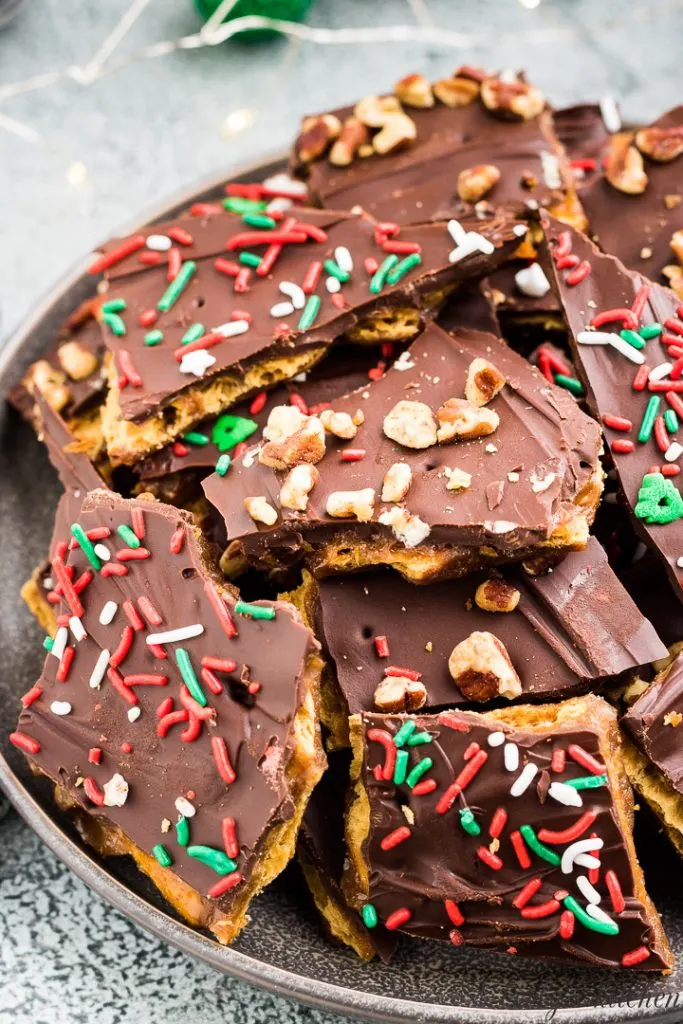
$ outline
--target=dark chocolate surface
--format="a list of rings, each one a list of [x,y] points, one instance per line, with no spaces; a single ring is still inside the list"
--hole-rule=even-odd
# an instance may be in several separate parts
[[[647,758],[658,768],[675,791],[683,794],[683,750],[680,730],[683,720],[683,652],[679,652],[669,669],[661,674],[627,711],[622,720],[622,724],[629,735]]]
[[[553,111],[553,122],[556,133],[566,152],[567,158],[572,162],[595,161],[595,168],[572,165],[572,171],[580,192],[599,172],[599,160],[603,149],[609,137],[602,118],[599,104],[591,103],[582,103]]]
[[[393,738],[407,719],[393,716],[362,715],[365,740],[362,780],[370,801],[370,831],[363,848],[370,874],[369,900],[383,923],[400,908],[410,913],[400,930],[417,937],[507,949],[507,953],[586,960],[596,965],[618,967],[624,954],[656,941],[647,910],[634,895],[633,871],[613,809],[613,789],[624,783],[613,765],[604,765],[599,743],[600,725],[575,724],[525,731],[471,713],[455,711],[415,718],[415,732],[427,733],[431,740],[413,748],[407,746],[409,771],[427,756],[432,762],[420,781],[432,779],[438,784],[432,792],[416,795],[410,785],[376,778],[385,762],[385,745],[372,739],[373,728]],[[543,835],[571,829],[587,813],[578,834],[583,841],[595,835],[601,840],[599,877],[594,877],[595,896],[615,935],[598,934],[575,916],[572,937],[564,939],[558,934],[566,896],[575,899],[585,917],[587,900],[577,882],[577,875],[587,879],[595,858],[586,864],[568,863],[566,873],[557,863],[575,840]],[[529,861],[522,867],[513,848],[511,835],[528,825],[556,860],[553,865],[522,841]],[[604,780],[600,786],[578,790],[580,806],[567,806],[556,797],[551,787],[585,777]],[[437,810],[447,788],[468,768],[473,776],[447,810]],[[615,912],[605,881],[608,870],[616,874],[624,900],[624,909]],[[650,948],[650,954],[639,969],[661,970],[667,963],[667,951]],[[384,838],[398,828],[406,828],[409,836],[389,850],[381,848]],[[524,887],[536,878],[541,884],[520,909],[512,905]],[[501,807],[506,817],[499,835],[490,836],[493,815]],[[570,756],[577,746],[593,760],[589,771]],[[462,824],[462,814],[470,810],[478,834],[468,834]],[[564,750],[563,770],[552,770],[553,753]],[[520,781],[534,765],[536,772],[525,788]],[[547,912],[533,918],[534,908],[548,903]],[[445,901],[452,901],[450,916]]]

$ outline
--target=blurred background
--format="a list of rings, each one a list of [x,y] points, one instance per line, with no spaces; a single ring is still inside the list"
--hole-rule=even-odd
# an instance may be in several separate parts
[[[441,78],[465,61],[495,69],[524,67],[556,106],[613,95],[626,121],[649,120],[681,100],[680,59],[683,34],[683,0],[451,0],[223,0],[35,0],[0,0],[0,340],[19,324],[40,297],[92,247],[163,198],[197,180],[286,147],[295,134],[300,116],[386,89],[410,70]],[[304,1009],[221,976],[150,937],[101,902],[61,865],[13,813],[0,824],[0,961],[4,970],[0,1024],[73,1024],[97,1019],[99,1024],[131,1024],[229,1021],[233,1024],[333,1024],[341,1019]],[[256,12],[293,21],[286,33],[224,39],[244,22],[224,21]]]

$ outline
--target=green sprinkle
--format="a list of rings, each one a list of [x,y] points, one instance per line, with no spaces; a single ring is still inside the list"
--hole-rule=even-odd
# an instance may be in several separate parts
[[[193,324],[186,330],[181,339],[181,345],[189,344],[203,336],[205,332],[205,328],[203,324],[197,322]]]
[[[225,413],[218,417],[213,426],[210,439],[220,452],[226,452],[251,436],[258,428],[258,422],[228,413]]]
[[[661,397],[654,395],[649,399],[640,427],[637,439],[639,443],[645,443],[649,441],[653,431],[654,423],[658,413],[661,403]]]
[[[566,780],[565,784],[577,790],[597,788],[607,784],[608,774],[603,774],[599,775],[593,775],[581,776],[570,780]]]
[[[481,832],[481,827],[477,822],[471,809],[467,808],[464,808],[459,810],[460,818],[460,823],[464,831],[471,836],[478,836]]]
[[[664,421],[668,432],[672,434],[676,433],[679,428],[679,421],[676,412],[670,408],[664,412]]]
[[[124,542],[131,548],[140,548],[140,540],[131,528],[126,524],[122,524],[117,527],[117,532]]]
[[[187,847],[190,839],[190,831],[188,819],[182,816],[177,822],[175,826],[178,845],[182,847]]]
[[[204,446],[209,444],[210,440],[209,436],[203,433],[195,431],[191,431],[184,435],[183,440],[191,444],[199,446]]]
[[[239,262],[244,265],[249,267],[256,268],[260,265],[261,257],[256,254],[246,251],[240,253],[238,258]]]
[[[372,904],[368,903],[362,907],[361,913],[363,922],[366,928],[371,929],[377,926],[378,922],[378,916],[375,908]]]
[[[169,852],[163,844],[159,843],[152,848],[152,853],[160,865],[164,867],[169,867],[172,863],[172,858]]]
[[[228,197],[223,200],[222,204],[225,209],[236,214],[241,215],[248,213],[258,212],[266,209],[268,202],[252,200],[242,197]]]
[[[222,851],[208,846],[200,845],[187,846],[187,851],[188,855],[199,861],[212,869],[218,874],[224,876],[231,873],[236,870],[236,862],[231,859]]]
[[[371,279],[369,289],[372,294],[379,294],[384,286],[388,274],[399,262],[399,257],[395,254],[390,254],[382,263]]]
[[[432,742],[433,737],[427,732],[414,732],[409,738],[407,742],[407,746],[411,747]]]
[[[184,648],[176,648],[175,655],[179,670],[187,688],[193,698],[204,708],[207,703],[207,699],[198,681],[188,653]]]
[[[559,866],[561,862],[561,857],[554,851],[539,841],[532,826],[528,825],[521,825],[519,830],[527,844],[538,856],[555,866]]]
[[[54,639],[49,635],[44,638],[43,645],[44,649],[49,653],[52,649],[54,645]]]
[[[609,924],[605,921],[597,920],[589,915],[573,896],[568,895],[563,901],[566,908],[573,913],[579,922],[588,929],[603,934],[613,936],[619,934],[619,927],[617,923],[612,920]]]
[[[101,570],[102,563],[95,551],[94,546],[87,536],[82,527],[77,523],[71,524],[71,532],[77,541],[86,557],[93,568],[97,571]]]
[[[348,282],[350,274],[342,269],[333,259],[328,259],[324,261],[323,266],[326,272],[331,276],[335,278],[342,283]]]
[[[657,322],[652,324],[643,326],[638,332],[641,337],[645,340],[660,336],[663,332],[663,326]]]
[[[582,397],[586,394],[584,388],[580,381],[576,378],[562,374],[555,374],[554,379],[556,384],[567,390],[576,397]]]
[[[416,727],[415,721],[407,719],[394,736],[393,741],[396,747],[402,747],[413,733]]]
[[[416,764],[408,774],[406,780],[407,785],[412,788],[416,785],[423,775],[431,769],[433,765],[433,760],[429,757],[424,757]]]
[[[276,221],[271,217],[267,215],[259,213],[248,212],[244,214],[242,218],[245,225],[255,228],[268,230],[276,227]]]
[[[164,312],[168,312],[173,306],[188,284],[196,269],[196,263],[192,260],[187,260],[182,265],[178,273],[166,290],[157,304],[157,310]]]
[[[234,607],[235,613],[249,617],[256,620],[272,620],[276,617],[276,613],[273,607],[257,605],[238,600]]]
[[[628,329],[624,329],[619,332],[620,338],[636,349],[641,350],[645,347],[645,341],[638,332]]]
[[[665,479],[661,473],[645,474],[638,495],[638,500],[634,510],[636,516],[649,524],[655,524],[664,525],[677,520],[683,517],[683,497],[670,479]]]
[[[298,329],[304,331],[309,329],[315,320],[321,305],[321,300],[319,296],[313,294],[309,296],[298,323]]]
[[[144,337],[144,343],[148,346],[153,346],[158,344],[163,341],[164,335],[162,331],[157,328],[146,333]]]
[[[122,318],[116,313],[103,313],[102,318],[103,322],[107,325],[115,336],[121,337],[126,335],[126,325]]]
[[[225,476],[231,464],[231,457],[227,454],[222,454],[218,459],[215,466],[215,470],[218,475],[222,477]]]
[[[127,304],[125,298],[114,298],[103,303],[101,309],[103,313],[119,313],[127,309]]]
[[[397,283],[416,266],[422,264],[422,259],[419,253],[410,254],[396,265],[390,271],[386,276],[386,284],[393,285]]]
[[[395,785],[400,785],[404,783],[406,779],[409,756],[409,751],[398,749],[397,754],[395,768],[393,776],[393,781]]]

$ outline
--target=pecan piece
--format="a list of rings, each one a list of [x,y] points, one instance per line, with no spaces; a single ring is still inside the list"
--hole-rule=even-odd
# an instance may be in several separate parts
[[[275,441],[280,441],[299,431],[308,418],[296,405],[280,405],[273,408],[268,417],[266,425],[263,429],[263,436],[266,440]]]
[[[520,601],[521,593],[517,588],[500,577],[492,576],[478,586],[475,595],[475,603],[480,609],[490,612],[502,612],[506,613],[514,611]]]
[[[632,133],[618,133],[612,137],[605,157],[604,166],[606,178],[611,185],[618,190],[627,194],[643,194],[648,183],[648,177],[645,171],[642,157],[640,153],[632,143]]]
[[[345,120],[339,136],[334,143],[329,154],[329,161],[335,166],[343,167],[351,164],[354,158],[361,148],[369,142],[370,136],[368,128],[356,117],[350,116]]]
[[[669,128],[644,127],[635,134],[635,143],[640,152],[657,162],[671,162],[683,153],[683,126],[674,126]]]
[[[385,155],[407,145],[416,139],[416,124],[406,113],[398,113],[388,118],[381,129],[372,139],[374,151],[381,155]]]
[[[402,109],[399,100],[394,96],[379,97],[375,95],[370,95],[357,102],[354,111],[355,117],[363,124],[371,128],[382,128],[391,115],[402,114]]]
[[[421,681],[402,676],[386,676],[375,690],[373,699],[375,707],[379,712],[388,713],[415,712],[426,703],[427,693],[425,686]]]
[[[501,171],[493,164],[481,164],[463,170],[459,173],[457,184],[459,197],[466,202],[476,203],[497,184],[501,177]]]
[[[317,116],[305,118],[302,123],[302,130],[295,143],[295,150],[299,159],[304,163],[310,163],[323,156],[333,142],[340,134],[342,127],[338,118],[332,114],[324,114]]]
[[[422,449],[430,447],[437,442],[437,426],[432,411],[425,403],[407,400],[401,400],[394,406],[384,418],[383,425],[384,432],[387,437],[406,447],[416,449]]]
[[[450,674],[466,699],[477,701],[486,701],[498,695],[510,699],[517,697],[522,693],[522,684],[513,666],[505,645],[492,633],[483,631],[474,631],[467,638],[456,645],[450,655],[448,664]]]
[[[468,400],[451,398],[447,400],[437,411],[436,417],[439,424],[437,435],[438,443],[445,443],[455,440],[468,440],[489,435],[495,431],[499,424],[499,416],[495,411],[480,407]]]
[[[311,491],[319,479],[319,473],[314,465],[304,463],[294,467],[288,474],[280,490],[279,500],[282,507],[298,511],[305,511],[308,505],[309,497]]]
[[[252,496],[244,498],[244,506],[247,512],[254,521],[269,526],[274,525],[277,520],[277,511],[270,505],[265,496]]]
[[[25,385],[31,394],[35,394],[35,389],[40,392],[52,409],[59,412],[68,405],[72,397],[71,391],[66,382],[65,374],[51,365],[47,360],[39,360],[30,367],[24,381]]]
[[[61,366],[67,375],[73,380],[82,380],[87,378],[97,371],[99,363],[96,355],[76,340],[71,340],[60,345],[57,351],[57,356]]]
[[[403,77],[395,84],[395,92],[400,101],[406,105],[418,108],[426,108],[434,106],[434,97],[429,80],[422,74],[414,73]]]
[[[481,94],[482,100],[487,109],[501,118],[508,119],[530,120],[540,115],[545,106],[545,98],[539,89],[520,79],[512,80],[500,76],[487,78],[481,83]]]
[[[296,466],[303,463],[314,464],[321,461],[325,453],[325,434],[321,421],[313,416],[308,418],[302,427],[294,433],[279,440],[267,442],[260,450],[258,457],[261,464],[280,470]]]
[[[381,502],[400,502],[406,495],[410,487],[412,480],[412,471],[408,463],[399,462],[392,464],[384,476],[381,497]]]
[[[478,356],[470,364],[468,368],[465,385],[465,393],[467,400],[479,407],[487,405],[500,391],[506,383],[506,379],[503,373],[496,368],[492,363]]]
[[[371,520],[374,511],[375,491],[371,488],[365,488],[354,491],[337,491],[330,494],[327,500],[326,511],[329,516],[337,518],[355,518],[362,523]]]
[[[434,83],[433,91],[438,100],[448,107],[455,108],[469,105],[479,94],[479,83],[463,75],[457,75],[450,78],[440,80]]]
[[[357,427],[349,413],[343,412],[336,412],[332,409],[325,409],[320,414],[320,419],[326,431],[339,438],[349,440],[354,438],[357,433]]]

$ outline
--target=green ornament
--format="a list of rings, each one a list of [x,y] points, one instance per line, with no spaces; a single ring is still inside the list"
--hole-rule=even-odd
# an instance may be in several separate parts
[[[248,439],[258,428],[258,424],[252,420],[227,413],[218,417],[213,426],[211,434],[211,440],[221,453],[227,452],[238,444]]]
[[[232,21],[241,17],[257,15],[279,20],[299,22],[303,20],[308,11],[313,4],[314,0],[237,0],[223,21]],[[243,41],[258,41],[278,35],[276,31],[269,29],[250,29],[238,33],[236,37]],[[195,5],[200,15],[204,20],[208,20],[218,8],[222,0],[195,0]]]
[[[638,501],[635,508],[635,515],[649,524],[664,525],[683,518],[683,497],[671,480],[666,478],[660,473],[645,474],[638,496]]]

